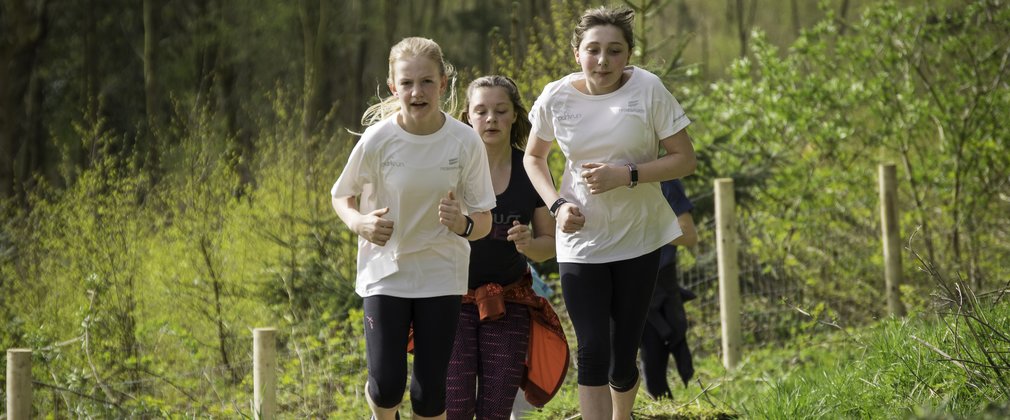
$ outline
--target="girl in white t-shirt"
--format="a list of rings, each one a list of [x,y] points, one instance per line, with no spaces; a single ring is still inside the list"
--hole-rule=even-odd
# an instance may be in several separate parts
[[[485,149],[480,138],[471,128],[441,111],[441,98],[453,69],[444,61],[441,49],[433,40],[417,38],[405,38],[390,49],[388,86],[393,96],[368,109],[362,119],[367,128],[351,152],[345,168],[331,190],[333,207],[343,222],[358,236],[356,292],[364,298],[364,320],[368,373],[365,395],[375,419],[394,419],[404,394],[407,363],[408,332],[413,330],[414,362],[411,384],[411,405],[415,418],[445,418],[446,376],[462,298],[466,292],[470,250],[469,240],[479,239],[489,233],[495,200]]]
[[[681,235],[675,214],[663,196],[658,182],[692,174],[697,163],[686,127],[690,122],[683,109],[657,76],[641,68],[627,65],[635,42],[632,31],[633,11],[624,7],[613,9],[603,7],[587,10],[574,30],[571,46],[582,71],[548,84],[530,111],[532,129],[524,160],[528,175],[557,222],[557,255],[564,299],[578,339],[578,386],[581,411],[585,419],[629,418],[633,407],[638,384],[637,353],[658,271],[659,248]],[[546,159],[554,139],[566,158],[560,191],[555,190]],[[667,151],[663,157],[657,157],[661,146]]]

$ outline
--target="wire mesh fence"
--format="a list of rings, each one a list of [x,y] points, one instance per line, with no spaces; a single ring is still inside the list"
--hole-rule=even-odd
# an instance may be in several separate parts
[[[796,279],[788,276],[782,265],[763,262],[742,247],[738,258],[740,289],[742,303],[741,328],[745,345],[758,345],[788,338],[805,317],[796,307],[805,303],[804,287]],[[689,343],[697,356],[720,352],[720,340],[719,277],[715,242],[713,237],[714,221],[710,221],[698,227],[704,238],[694,247],[687,249],[681,248],[678,253],[678,280],[681,285],[697,295],[696,299],[685,304],[690,324]]]

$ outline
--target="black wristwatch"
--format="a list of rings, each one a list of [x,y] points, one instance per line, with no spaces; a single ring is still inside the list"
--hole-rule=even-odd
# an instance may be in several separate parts
[[[474,221],[473,220],[470,216],[466,215],[463,216],[466,218],[466,226],[463,233],[458,235],[465,238],[466,237],[470,236],[473,230],[474,225]]]
[[[557,217],[557,212],[561,206],[562,205],[569,202],[564,198],[563,197],[558,199],[550,206],[549,211],[550,215],[555,218]]]
[[[630,162],[625,165],[628,167],[630,174],[630,182],[627,188],[634,188],[638,183],[638,171],[637,166],[633,163]]]

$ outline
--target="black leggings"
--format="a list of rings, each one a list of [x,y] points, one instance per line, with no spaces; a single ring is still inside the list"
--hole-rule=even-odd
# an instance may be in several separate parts
[[[452,350],[461,304],[461,296],[455,295],[426,298],[402,298],[380,295],[364,297],[364,326],[368,372],[368,393],[374,403],[383,408],[394,408],[402,401],[407,373],[407,352],[408,332],[412,324],[414,331],[414,362],[410,390],[412,409],[416,414],[427,417],[437,416],[445,411],[447,369]]]
[[[609,383],[612,388],[619,392],[625,392],[634,388],[638,379],[636,357],[657,275],[659,260],[659,249],[636,258],[600,264],[559,263],[564,300],[575,330],[578,344],[578,384],[586,386],[601,386]]]

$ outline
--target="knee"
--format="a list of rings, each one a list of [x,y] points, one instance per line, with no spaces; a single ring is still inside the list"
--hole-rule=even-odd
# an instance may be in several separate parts
[[[443,392],[431,392],[432,390],[428,388],[421,390],[412,389],[411,394],[411,405],[413,412],[420,416],[427,417],[435,417],[440,415],[446,411],[446,396],[443,388]]]
[[[631,391],[638,383],[638,365],[632,357],[630,360],[615,360],[610,370],[610,387],[620,393]]]
[[[609,381],[611,388],[618,392],[626,392],[634,389],[638,382],[639,374],[637,369],[633,369],[627,372],[614,372]]]
[[[382,381],[370,376],[369,380],[367,392],[373,403],[380,408],[394,408],[402,402],[405,385],[402,381]]]
[[[588,386],[601,386],[607,384],[607,374],[610,363],[610,358],[609,345],[605,344],[596,346],[590,344],[580,345],[578,351],[578,384]]]

